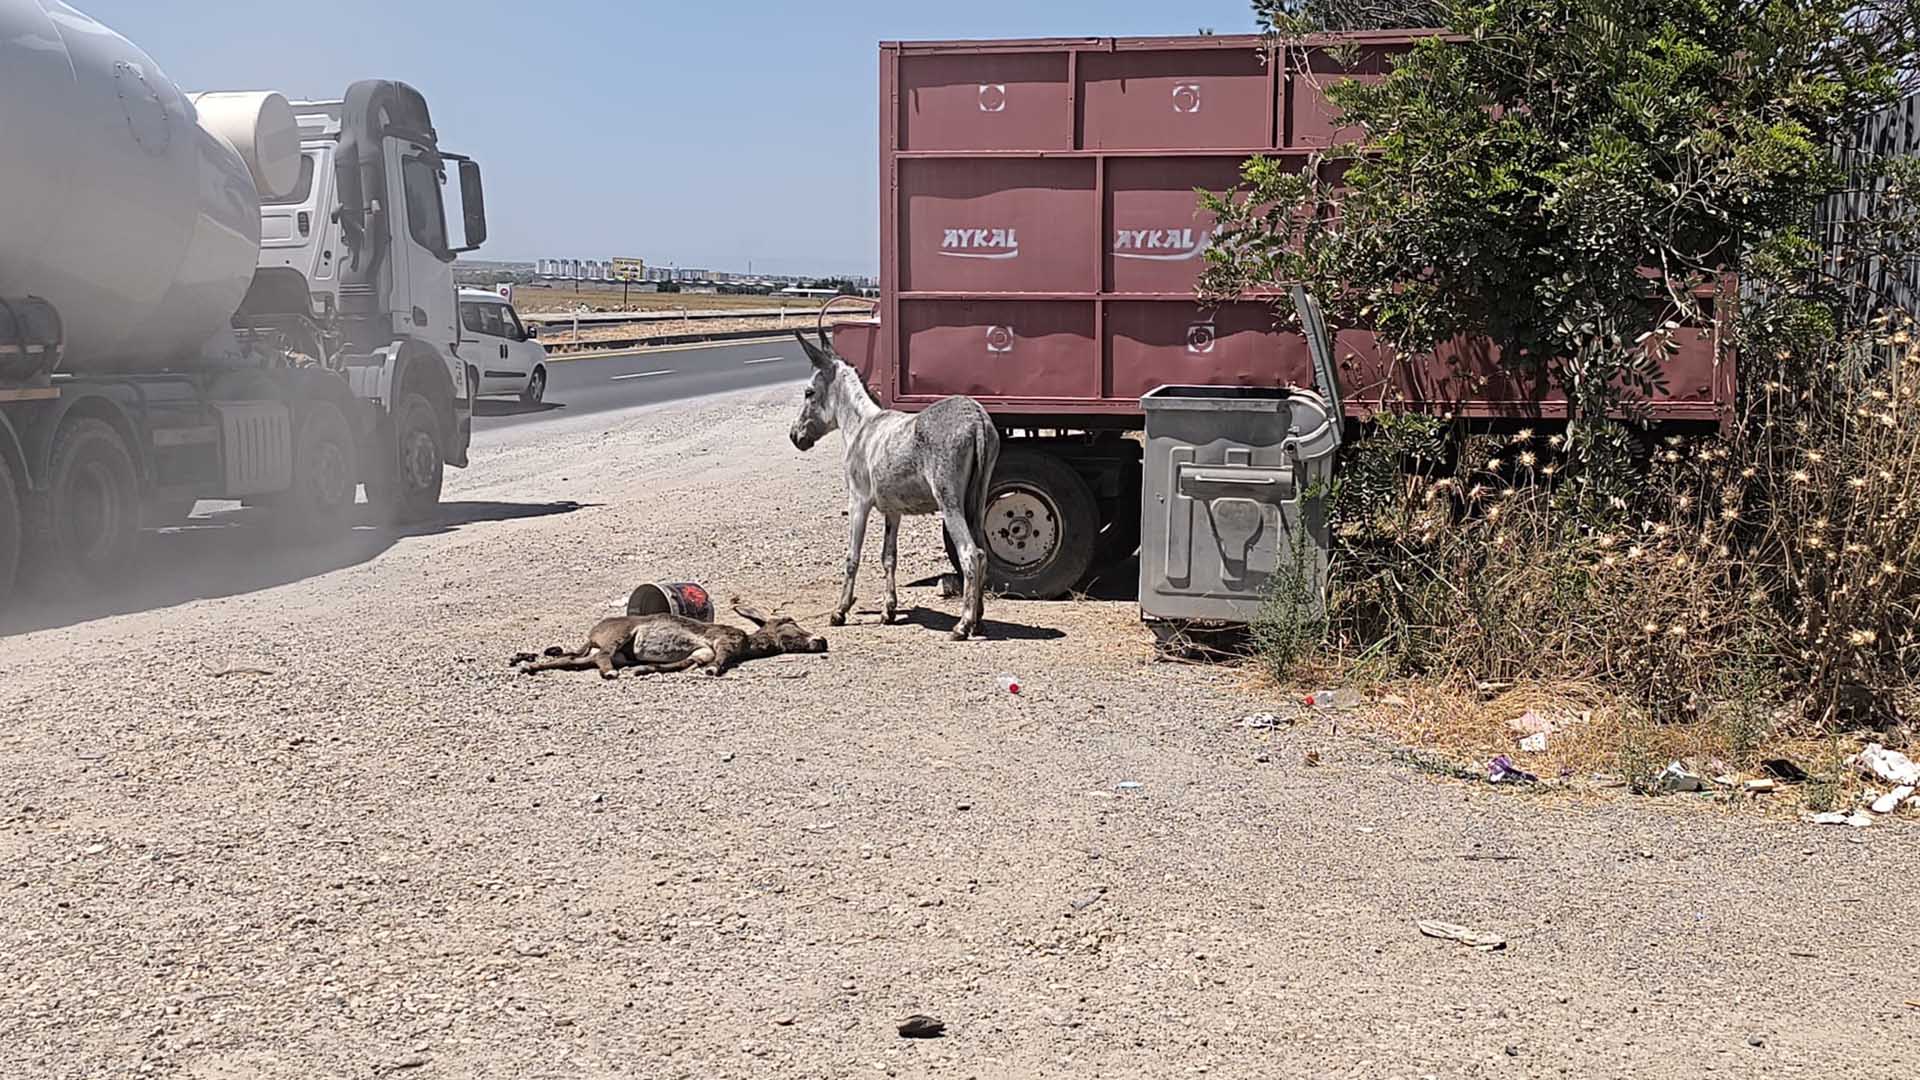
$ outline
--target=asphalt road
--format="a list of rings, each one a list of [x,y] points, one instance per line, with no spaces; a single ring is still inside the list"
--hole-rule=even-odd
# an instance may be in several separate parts
[[[798,380],[807,373],[807,361],[798,343],[789,337],[775,340],[660,349],[597,358],[549,362],[549,385],[542,405],[530,406],[511,398],[482,398],[475,404],[476,427],[482,429],[624,409]]]

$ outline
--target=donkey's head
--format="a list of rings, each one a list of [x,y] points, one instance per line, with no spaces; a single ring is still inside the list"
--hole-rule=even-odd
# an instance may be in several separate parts
[[[817,345],[797,330],[796,334],[811,363],[812,372],[805,389],[801,414],[790,430],[790,439],[797,448],[804,452],[839,426],[836,397],[839,373],[848,368],[834,351],[823,331]]]
[[[770,617],[754,608],[735,604],[734,611],[760,628],[749,639],[758,647],[755,651],[765,650],[766,654],[781,653],[823,653],[829,650],[827,640],[802,628],[792,618],[781,616]]]

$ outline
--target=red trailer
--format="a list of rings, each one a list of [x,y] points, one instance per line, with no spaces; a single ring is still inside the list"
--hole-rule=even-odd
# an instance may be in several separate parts
[[[881,303],[874,322],[839,325],[833,342],[888,407],[912,411],[953,393],[979,398],[1007,432],[989,516],[994,587],[1020,596],[1060,596],[1109,558],[1130,556],[1139,536],[1139,446],[1125,434],[1143,427],[1140,395],[1162,384],[1275,386],[1311,384],[1310,358],[1300,335],[1280,328],[1271,297],[1204,307],[1193,296],[1212,222],[1198,207],[1194,189],[1226,190],[1249,155],[1276,155],[1309,167],[1313,152],[1349,138],[1323,91],[1340,78],[1377,79],[1420,32],[1375,32],[1309,40],[1283,48],[1254,36],[887,43],[880,45]],[[1423,361],[1393,362],[1365,331],[1342,331],[1335,343],[1348,415],[1358,419],[1387,404],[1497,423],[1548,423],[1565,417],[1565,401],[1553,386],[1504,371],[1488,343],[1468,343]],[[1683,334],[1652,415],[1663,423],[1712,427],[1731,415],[1732,365],[1721,361],[1721,325]]]

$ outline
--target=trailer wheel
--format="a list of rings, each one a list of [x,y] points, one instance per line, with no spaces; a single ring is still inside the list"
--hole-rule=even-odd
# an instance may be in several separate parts
[[[1044,600],[1065,596],[1086,574],[1093,562],[1101,522],[1095,498],[1082,476],[1057,455],[1011,445],[1002,450],[988,493],[986,519],[989,588],[999,595]],[[954,556],[951,538],[947,538],[949,557]]]
[[[266,502],[274,509],[280,526],[308,538],[335,535],[350,523],[356,492],[358,473],[353,436],[344,414],[336,404],[325,400],[311,402],[303,409],[294,448],[292,488]]]
[[[22,540],[21,511],[17,489],[11,469],[4,460],[0,460],[0,611],[4,611],[12,595]]]
[[[85,417],[65,423],[57,433],[49,460],[47,490],[31,500],[27,533],[29,557],[36,571],[60,590],[85,591],[126,576],[131,568],[142,510],[134,461],[119,433],[109,423]]]
[[[440,424],[427,398],[415,392],[404,395],[393,415],[394,440],[389,457],[367,475],[367,493],[381,518],[390,523],[413,523],[431,515],[439,503],[444,479],[445,463]]]

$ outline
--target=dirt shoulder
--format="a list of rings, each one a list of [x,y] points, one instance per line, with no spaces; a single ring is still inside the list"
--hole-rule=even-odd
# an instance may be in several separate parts
[[[879,627],[877,536],[862,578],[858,625],[827,630],[845,543],[837,440],[803,457],[785,441],[795,391],[786,388],[484,434],[472,469],[450,476],[448,525],[402,538],[356,533],[302,574],[194,564],[181,580],[229,576],[257,587],[172,594],[168,605],[10,636],[0,664],[11,707],[0,731],[0,1072],[19,1077],[1140,1076],[1890,1076],[1920,1068],[1919,973],[1912,960],[1920,829],[1823,829],[1668,802],[1545,799],[1431,778],[1319,719],[1267,736],[1237,726],[1242,715],[1275,707],[1232,671],[1155,664],[1130,603],[989,604],[990,640],[959,644],[944,638],[956,607],[927,586],[904,590],[918,624]],[[757,661],[722,679],[515,675],[508,653],[573,640],[639,581],[687,578],[795,613],[831,638],[830,654]],[[902,536],[902,583],[931,577],[943,563],[934,523],[918,520]],[[1442,919],[1504,934],[1502,953],[1421,937],[1415,919]],[[946,1039],[905,1041],[893,1022],[918,1011],[947,1021]],[[995,689],[1001,671],[1021,677],[1020,697]]]

